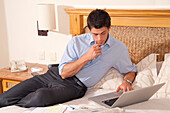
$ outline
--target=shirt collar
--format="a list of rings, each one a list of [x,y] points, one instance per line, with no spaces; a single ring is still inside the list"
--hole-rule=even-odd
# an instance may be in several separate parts
[[[111,44],[111,36],[112,35],[108,34],[108,39],[104,45],[106,45],[110,46]],[[93,38],[91,33],[90,38],[90,45],[94,45],[95,43],[94,39]]]
[[[93,38],[91,32],[90,34],[90,45],[94,45],[95,42]]]

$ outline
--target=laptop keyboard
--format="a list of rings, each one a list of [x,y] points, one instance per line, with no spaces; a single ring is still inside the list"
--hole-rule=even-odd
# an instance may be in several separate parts
[[[113,92],[105,94],[104,94],[101,96],[108,97],[118,97],[124,92],[122,91],[118,92]]]

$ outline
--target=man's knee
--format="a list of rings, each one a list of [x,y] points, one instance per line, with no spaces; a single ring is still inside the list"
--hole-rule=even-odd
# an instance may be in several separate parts
[[[49,99],[48,101],[49,98],[47,97],[49,97],[47,88],[41,88],[37,90],[36,91],[29,94],[18,102],[18,105],[24,107],[41,107],[46,106],[50,103],[48,103]]]
[[[39,100],[38,101],[43,103],[47,101],[50,96],[51,99],[51,96],[49,94],[48,88],[43,88],[39,89],[35,92],[34,97],[35,100]]]

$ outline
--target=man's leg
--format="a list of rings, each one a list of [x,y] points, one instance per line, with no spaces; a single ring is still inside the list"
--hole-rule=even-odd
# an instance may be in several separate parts
[[[0,107],[2,107],[15,104],[23,98],[30,93],[35,91],[40,88],[45,87],[43,83],[37,78],[39,77],[34,76],[36,77],[34,77],[30,79],[28,79],[18,84],[7,91],[0,95]]]
[[[51,88],[41,88],[32,93],[31,93],[21,100],[19,101],[17,105],[24,107],[28,107],[47,106],[56,104],[61,103],[75,99],[84,96],[84,95],[86,91],[86,87],[85,89],[74,83],[64,82],[64,83],[57,80],[58,81],[54,81],[50,84],[51,86]]]
[[[84,96],[85,92],[86,92],[87,88],[82,87],[75,82],[72,78],[64,79],[64,81],[58,73],[58,68],[51,68],[46,74],[39,76],[37,76],[22,82],[19,84],[15,86],[0,96],[0,107],[6,106],[9,105],[13,105],[13,104],[25,107],[29,107],[44,106],[53,105],[55,104],[64,102]]]

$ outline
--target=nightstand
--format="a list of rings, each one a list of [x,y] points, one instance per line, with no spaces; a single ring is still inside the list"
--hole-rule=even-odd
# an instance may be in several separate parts
[[[31,73],[31,68],[33,67],[37,68],[35,67],[41,68],[44,70],[40,72],[37,73],[42,74],[46,72],[47,72],[48,68],[47,65],[35,63],[26,63],[26,64],[28,68],[28,70],[23,72],[11,72],[10,69],[6,68],[0,69],[0,94],[6,91],[17,84],[23,81],[32,77],[34,76]]]

